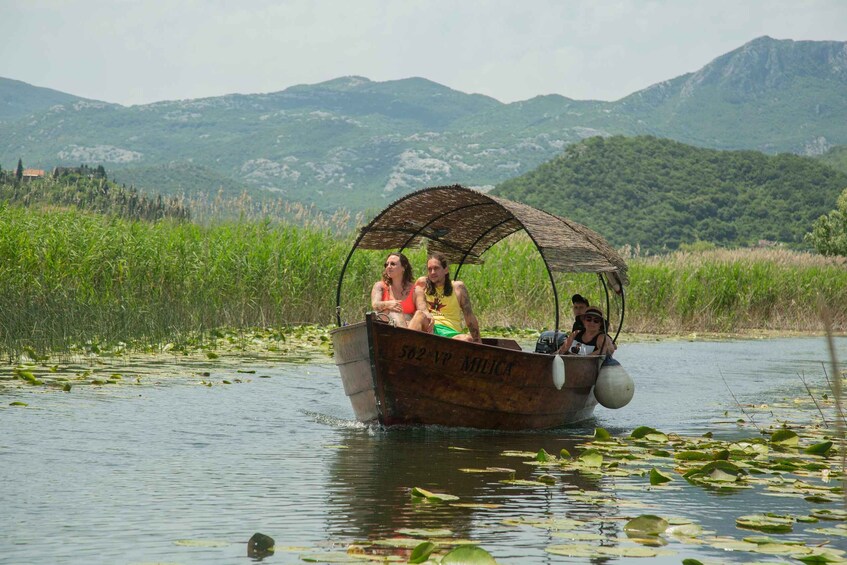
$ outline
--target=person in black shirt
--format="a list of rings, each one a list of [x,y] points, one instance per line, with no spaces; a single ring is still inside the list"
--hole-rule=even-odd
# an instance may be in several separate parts
[[[589,307],[590,305],[587,299],[579,294],[573,294],[572,301],[573,312],[575,319],[572,328],[572,332],[584,330],[585,326],[582,320],[582,316]]]

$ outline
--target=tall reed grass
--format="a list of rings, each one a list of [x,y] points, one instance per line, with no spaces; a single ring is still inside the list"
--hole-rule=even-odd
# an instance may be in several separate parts
[[[334,324],[337,281],[354,236],[338,234],[327,227],[298,227],[278,221],[220,221],[207,226],[166,220],[154,222],[133,221],[72,210],[36,210],[0,204],[0,350],[12,354],[28,346],[38,349],[62,349],[89,339],[112,342],[145,339],[156,342],[184,332],[197,332],[219,327],[274,327],[300,323]],[[819,332],[818,297],[830,306],[835,331],[847,331],[847,269],[844,262],[803,253],[746,250],[685,253],[629,260],[631,285],[627,288],[625,330],[642,332],[731,331],[757,328]],[[555,325],[554,295],[540,256],[525,236],[506,239],[483,256],[486,264],[463,266],[460,276],[470,288],[472,303],[484,329],[496,326],[542,329]],[[356,322],[369,307],[370,287],[380,277],[385,251],[356,251],[348,266],[342,290],[341,321]],[[593,274],[557,274],[561,328],[569,329],[571,323],[570,296],[577,291],[605,309],[602,287]],[[417,275],[423,274],[425,251],[407,250]],[[613,314],[612,327],[620,325]]]

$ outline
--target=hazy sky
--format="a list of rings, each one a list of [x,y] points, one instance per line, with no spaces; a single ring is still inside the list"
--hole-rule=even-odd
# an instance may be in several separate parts
[[[483,93],[507,103],[553,92],[577,99],[615,100],[644,87],[700,68],[711,60],[759,36],[799,40],[847,40],[847,0],[509,0],[169,0],[0,0],[0,76],[85,97],[128,105],[236,93],[275,92],[296,84],[319,82],[346,75],[360,75],[379,81],[421,76],[464,92]]]

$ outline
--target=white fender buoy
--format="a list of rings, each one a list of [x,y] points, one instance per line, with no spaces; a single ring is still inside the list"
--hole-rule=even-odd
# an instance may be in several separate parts
[[[555,355],[553,359],[552,373],[553,383],[557,390],[561,390],[565,382],[565,365],[564,361],[560,355]]]
[[[606,408],[615,409],[625,406],[630,402],[634,394],[634,381],[621,365],[616,362],[613,364],[606,364],[601,367],[594,388],[594,394],[598,402]]]

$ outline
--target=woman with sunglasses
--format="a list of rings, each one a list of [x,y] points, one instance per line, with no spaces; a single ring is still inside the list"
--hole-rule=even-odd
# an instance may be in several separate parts
[[[416,308],[413,289],[415,285],[411,264],[404,254],[398,252],[389,254],[385,261],[381,280],[377,281],[372,288],[372,307],[374,311],[386,314],[398,327],[407,327],[407,323],[415,312]]]
[[[571,332],[566,341],[558,351],[559,354],[596,355],[609,355],[614,352],[615,348],[611,338],[606,333],[605,321],[602,311],[594,307],[590,307],[582,315],[582,319],[585,329]]]

